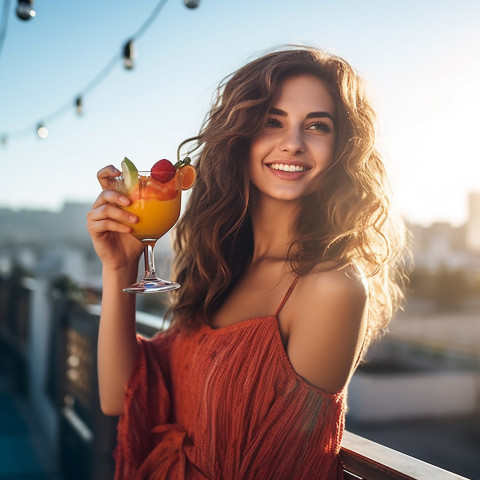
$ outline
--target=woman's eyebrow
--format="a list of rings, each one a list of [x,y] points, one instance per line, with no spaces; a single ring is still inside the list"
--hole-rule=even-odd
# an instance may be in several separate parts
[[[273,107],[269,109],[269,114],[281,116],[287,116],[287,112],[278,108]]]
[[[315,112],[311,112],[306,115],[306,118],[328,118],[333,122],[334,122],[334,118],[333,117],[329,112],[325,111],[317,111]],[[284,117],[288,116],[287,112],[281,109],[274,107],[273,107],[269,110],[269,114],[276,115]]]
[[[328,118],[333,122],[334,122],[334,118],[333,117],[329,112],[323,111],[319,111],[317,112],[312,112],[307,114],[306,118]]]

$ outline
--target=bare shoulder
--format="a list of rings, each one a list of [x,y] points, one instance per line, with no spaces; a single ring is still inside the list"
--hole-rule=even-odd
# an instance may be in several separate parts
[[[322,300],[333,295],[338,298],[341,297],[347,301],[365,301],[366,295],[366,284],[361,276],[357,271],[350,267],[340,269],[334,268],[324,269],[320,268],[305,276],[301,280],[303,284],[299,289],[306,297],[310,297],[314,300],[320,296]]]
[[[287,352],[294,369],[309,382],[329,392],[337,392],[346,385],[356,365],[362,346],[366,330],[367,290],[362,278],[352,269],[320,269],[301,278],[290,300],[284,315],[288,315],[289,333]]]
[[[291,326],[301,328],[305,326],[309,328],[320,325],[342,328],[351,322],[353,326],[362,319],[365,308],[367,296],[367,288],[365,282],[357,272],[352,269],[337,269],[333,268],[326,270],[319,269],[301,278],[296,289],[295,295],[292,299],[292,307],[297,311],[301,311],[304,315],[296,315]]]

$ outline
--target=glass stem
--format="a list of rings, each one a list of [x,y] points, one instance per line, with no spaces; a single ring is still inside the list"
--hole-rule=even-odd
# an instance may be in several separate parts
[[[146,241],[144,247],[144,251],[145,273],[145,278],[149,279],[157,277],[155,270],[154,257],[154,248],[156,240]]]

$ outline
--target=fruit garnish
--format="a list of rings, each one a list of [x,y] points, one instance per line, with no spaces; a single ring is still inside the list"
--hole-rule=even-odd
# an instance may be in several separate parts
[[[182,190],[186,190],[190,189],[193,185],[196,179],[196,170],[192,165],[188,164],[186,164],[179,169],[179,171],[181,175],[181,186]]]
[[[151,170],[151,174],[154,179],[163,184],[168,182],[173,179],[176,173],[176,168],[168,159],[162,159],[155,163]]]
[[[121,163],[121,167],[124,179],[124,181],[127,191],[131,191],[138,183],[138,171],[132,161],[125,157]]]
[[[196,179],[196,172],[195,168],[191,164],[191,158],[188,156],[182,160],[178,160],[174,166],[180,171],[181,175],[181,186],[182,190],[186,190],[190,189],[193,185]]]

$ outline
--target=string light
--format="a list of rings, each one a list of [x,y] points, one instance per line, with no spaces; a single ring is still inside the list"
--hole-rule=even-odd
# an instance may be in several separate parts
[[[44,123],[39,123],[37,126],[37,132],[38,136],[42,139],[44,139],[48,137],[48,132],[47,128],[42,124]]]
[[[125,44],[123,48],[123,52],[124,64],[125,68],[129,70],[133,69],[134,49],[134,47],[133,40],[128,40]]]
[[[123,46],[122,53],[125,68],[131,70],[134,66],[134,40],[138,40],[148,29],[168,1],[166,0],[160,0],[148,18]],[[84,96],[96,87],[115,67],[118,63],[119,59],[118,52],[106,65],[87,85],[74,99],[74,106],[78,115],[83,115],[83,100]],[[16,12],[18,17],[23,20],[27,20],[36,16],[36,13],[32,6],[34,0],[18,0],[18,4]],[[0,144],[5,147],[11,138],[20,138],[29,134],[32,127],[30,126],[18,131],[5,133],[0,134]],[[68,104],[65,104],[53,112],[42,118],[51,122],[63,115],[72,108],[71,99]],[[36,131],[38,136],[43,139],[47,138],[48,131],[43,122],[39,122],[36,127]],[[198,7],[200,0],[184,0],[185,5],[189,8],[193,9]],[[6,26],[3,26],[0,32],[4,37],[6,30]],[[6,9],[10,0],[5,0],[4,9]],[[0,42],[0,47],[2,46],[2,42]]]
[[[83,114],[83,103],[82,96],[77,96],[75,100],[75,104],[76,112],[79,116]]]
[[[32,6],[33,4],[33,0],[18,0],[18,4],[16,10],[16,14],[18,18],[24,21],[27,21],[36,16],[36,13]]]
[[[200,0],[184,0],[184,3],[187,8],[194,9],[198,7],[200,2]]]

